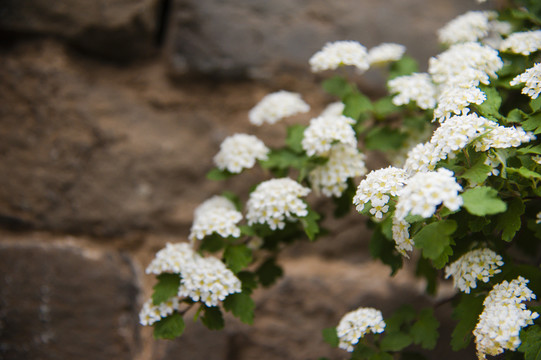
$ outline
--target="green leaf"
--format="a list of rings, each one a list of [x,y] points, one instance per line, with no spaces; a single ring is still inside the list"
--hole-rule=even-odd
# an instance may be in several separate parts
[[[502,239],[505,241],[510,242],[513,238],[518,230],[520,230],[522,224],[521,219],[522,214],[524,214],[525,208],[524,201],[520,198],[513,198],[508,204],[508,208],[506,212],[501,214],[497,217],[496,224],[496,230],[502,231]]]
[[[487,157],[484,153],[476,162],[473,166],[465,171],[459,178],[464,178],[468,180],[472,184],[479,184],[485,181],[492,171],[492,167],[484,163]]]
[[[370,360],[394,360],[394,358],[391,354],[384,352],[379,352],[370,357]]]
[[[272,285],[277,279],[283,275],[283,271],[281,267],[277,265],[274,258],[270,258],[263,263],[256,271],[260,283],[265,287]]]
[[[462,294],[457,305],[453,310],[452,317],[458,322],[452,334],[451,345],[453,351],[457,351],[466,347],[470,342],[473,335],[472,333],[478,321],[478,318],[483,309],[483,305],[484,297],[470,294]]]
[[[391,275],[393,275],[401,268],[403,264],[403,260],[401,255],[396,252],[394,242],[387,239],[383,233],[380,226],[373,233],[369,246],[371,254],[373,258],[378,258],[385,264],[391,266]]]
[[[286,149],[280,149],[276,150],[272,150],[268,155],[267,160],[259,162],[263,168],[271,169],[274,168],[283,170],[287,170],[291,167],[299,169],[305,166],[308,160],[308,156],[300,155],[290,150]]]
[[[422,257],[419,257],[416,270],[415,275],[419,277],[421,276],[425,278],[427,283],[426,287],[426,291],[428,294],[435,295],[437,288],[438,272],[430,263],[430,261]]]
[[[481,104],[477,106],[482,115],[487,116],[499,116],[499,109],[502,103],[502,99],[495,87],[480,86],[480,90],[486,94],[486,100]]]
[[[315,240],[316,236],[320,231],[318,221],[320,219],[320,215],[312,209],[308,208],[308,214],[304,217],[300,219],[302,225],[306,234],[311,241]]]
[[[541,145],[534,145],[536,146],[531,145],[526,147],[518,149],[517,152],[519,154],[536,154],[541,155]]]
[[[175,311],[174,313],[162,319],[154,324],[154,328],[153,335],[155,339],[173,339],[180,336],[183,332],[185,328],[185,324],[182,315]]]
[[[163,273],[157,276],[158,283],[153,287],[154,291],[152,297],[153,305],[158,305],[166,301],[173,296],[177,295],[180,284],[181,277],[177,274]]]
[[[302,141],[304,137],[304,132],[307,127],[308,126],[296,124],[298,125],[293,125],[287,128],[287,133],[286,143],[290,149],[297,153],[303,153]]]
[[[507,121],[510,123],[516,123],[520,124],[528,115],[521,110],[516,108],[510,111],[507,116]]]
[[[538,97],[535,99],[530,100],[530,105],[531,109],[535,112],[540,110],[541,108],[541,97]]]
[[[541,174],[540,174],[525,167],[521,167],[517,169],[515,168],[507,168],[508,173],[516,173],[525,178],[530,179],[541,179]]]
[[[430,350],[434,349],[436,345],[439,334],[437,330],[439,326],[439,322],[434,316],[432,308],[425,308],[420,311],[419,315],[419,319],[415,322],[410,330],[410,333],[413,338],[413,342],[416,344],[421,345],[422,348]]]
[[[217,168],[213,168],[213,169],[209,171],[206,175],[207,179],[215,181],[226,180],[237,174],[235,174],[230,172],[226,170],[221,170]]]
[[[227,296],[223,303],[224,308],[228,311],[230,311],[243,322],[247,324],[253,324],[255,304],[251,297],[244,293],[235,293]]]
[[[387,96],[380,99],[373,104],[374,110],[374,114],[375,114],[377,118],[384,118],[387,116],[400,110],[397,106],[392,103],[392,98],[391,96]]]
[[[202,323],[210,330],[222,330],[225,324],[222,313],[219,307],[216,306],[210,307],[203,305],[204,314],[201,318]]]
[[[407,137],[408,136],[397,129],[393,129],[389,127],[375,127],[367,133],[365,139],[365,147],[368,149],[385,151],[390,150],[396,150],[402,147],[403,144]]]
[[[399,351],[410,345],[413,341],[412,337],[408,334],[401,332],[395,332],[391,333],[388,333],[382,340],[380,344],[380,349],[383,351]]]
[[[255,273],[248,271],[242,271],[238,273],[237,272],[236,277],[241,281],[242,285],[242,292],[247,294],[251,294],[253,290],[257,288],[258,287],[257,276]]]
[[[339,339],[338,337],[336,328],[327,328],[322,330],[322,334],[324,341],[333,347],[338,347],[339,343]]]
[[[541,326],[537,325],[534,325],[520,332],[521,344],[517,351],[524,352],[524,360],[541,360]]]
[[[252,260],[252,253],[250,249],[245,245],[228,245],[225,249],[223,256],[225,260],[227,267],[231,269],[235,273],[237,273],[248,265],[249,265]]]
[[[342,115],[349,117],[353,119],[358,120],[360,116],[363,112],[368,111],[372,109],[372,104],[369,98],[362,94],[357,92],[346,95],[343,100],[345,107]]]
[[[496,190],[490,187],[484,186],[480,186],[467,190],[461,195],[463,200],[463,206],[467,209],[470,214],[478,216],[490,215],[500,213],[506,211],[507,207],[506,203],[499,198]]]
[[[457,223],[453,220],[444,220],[432,223],[425,226],[414,236],[413,241],[416,247],[422,249],[424,257],[433,260],[437,259],[446,252],[446,248],[451,244],[451,239],[450,235],[457,229]]]
[[[372,359],[376,354],[375,350],[371,347],[359,342],[355,347],[353,352],[352,353],[351,360],[361,360]]]
[[[451,246],[445,246],[442,253],[437,258],[432,260],[432,261],[434,268],[438,269],[442,269],[448,263],[449,259],[450,256],[453,255],[453,250]],[[451,239],[452,245],[454,245],[453,239],[452,241]]]
[[[355,91],[355,87],[348,83],[344,78],[339,76],[336,76],[329,79],[325,80],[322,84],[323,89],[328,93],[336,96],[342,99],[349,94]]]
[[[528,119],[523,122],[522,123],[522,128],[527,131],[533,131],[534,133],[538,133],[539,129],[541,129],[541,114],[533,114],[535,115],[531,115]]]
[[[405,55],[399,60],[391,64],[390,68],[390,72],[389,79],[392,79],[399,76],[410,75],[415,72],[419,72],[419,67],[417,61],[413,58],[407,55]]]
[[[403,325],[411,322],[415,318],[416,312],[414,308],[410,304],[406,304],[395,310],[391,316],[386,318],[385,321],[386,325],[385,329],[385,333],[391,333],[400,332]]]
[[[242,211],[242,208],[240,198],[234,193],[230,191],[224,191],[220,194],[234,204],[237,211]]]
[[[335,218],[339,218],[349,214],[349,212],[352,206],[352,200],[355,195],[356,191],[356,187],[354,183],[352,177],[347,180],[348,185],[346,189],[339,198],[333,196],[333,201],[336,207],[333,214]]]
[[[225,243],[224,238],[223,238],[219,235],[215,233],[214,233],[204,237],[201,243],[199,250],[202,251],[207,251],[212,253],[220,250],[224,247]]]

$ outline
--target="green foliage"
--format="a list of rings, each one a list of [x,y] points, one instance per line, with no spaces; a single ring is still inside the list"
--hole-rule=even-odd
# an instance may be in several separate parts
[[[320,231],[318,221],[321,217],[319,214],[310,208],[308,208],[308,214],[304,217],[300,219],[302,225],[306,234],[311,241],[315,240]]]
[[[421,310],[419,314],[418,319],[413,325],[410,331],[414,343],[419,345],[425,349],[431,350],[435,348],[437,341],[439,335],[437,330],[439,327],[439,321],[434,317],[434,313],[432,308],[426,308]]]
[[[322,330],[322,335],[325,342],[326,342],[333,347],[338,347],[339,343],[339,339],[337,333],[336,328],[326,328]]]
[[[222,312],[218,306],[208,307],[201,304],[204,315],[200,318],[203,324],[210,330],[222,330],[225,324]]]
[[[152,297],[153,305],[158,305],[166,301],[173,296],[177,295],[180,284],[181,279],[179,275],[177,274],[163,273],[157,276],[158,283],[153,287],[154,293],[153,291]]]
[[[290,149],[297,153],[302,153],[303,151],[302,145],[302,141],[304,137],[304,132],[307,127],[303,125],[293,125],[287,128],[287,132],[286,143]]]
[[[258,279],[256,274],[252,272],[248,271],[242,271],[236,274],[237,278],[241,281],[242,287],[242,292],[249,295],[258,287]]]
[[[507,211],[499,215],[498,216],[496,222],[496,230],[502,231],[502,239],[507,242],[512,241],[517,231],[519,231],[522,225],[521,217],[524,213],[525,207],[523,200],[520,198],[514,198],[509,201],[507,208]]]
[[[394,242],[386,237],[383,233],[381,227],[377,227],[373,232],[369,247],[370,247],[370,252],[373,258],[378,258],[385,264],[391,266],[391,275],[393,275],[402,267],[403,263],[403,259],[401,255],[397,253],[394,247]]]
[[[434,222],[423,227],[413,238],[416,247],[420,248],[423,252],[423,256],[434,261],[443,261],[443,265],[436,267],[441,268],[447,262],[448,256],[452,254],[451,246],[453,242],[451,236],[455,231],[457,227],[456,221],[452,220],[441,220],[443,221]],[[443,256],[444,260],[441,259]]]
[[[281,267],[276,264],[275,258],[270,258],[260,265],[256,271],[256,274],[262,286],[267,287],[273,284],[277,279],[283,275],[283,271]]]
[[[489,175],[492,170],[491,166],[484,164],[487,157],[485,154],[482,154],[472,167],[466,170],[463,174],[458,177],[462,178],[467,179],[470,184],[479,184],[483,182],[487,179]]]
[[[471,294],[461,294],[451,316],[458,322],[452,334],[451,343],[452,350],[456,351],[467,347],[471,340],[472,336],[472,332],[483,309],[483,305],[484,297]]]
[[[343,113],[344,115],[356,120],[360,117],[363,112],[368,111],[372,109],[372,104],[370,100],[364,95],[358,92],[354,92],[349,94],[344,97],[343,102],[345,106]]]
[[[226,265],[235,273],[237,273],[251,263],[252,259],[252,253],[250,249],[245,245],[228,245],[225,249],[223,256],[225,260]]]
[[[322,82],[322,87],[326,92],[330,94],[338,97],[341,99],[345,98],[349,94],[353,93],[356,89],[356,87],[352,85],[344,78],[339,76],[335,76]]]
[[[419,72],[419,67],[417,61],[408,55],[404,55],[401,59],[391,64],[390,71],[389,80],[399,76],[410,75],[415,72]]]
[[[185,324],[182,315],[175,311],[173,314],[166,317],[162,319],[154,324],[154,328],[153,335],[155,339],[173,339],[180,336],[183,332],[185,328]]]
[[[215,181],[226,180],[230,178],[236,174],[230,172],[226,170],[221,170],[217,168],[213,168],[213,169],[209,171],[206,175],[207,179]]]
[[[480,86],[481,91],[485,93],[486,97],[485,101],[479,105],[477,105],[477,108],[482,115],[489,118],[494,117],[498,118],[500,116],[499,109],[502,103],[502,99],[497,90],[493,87],[484,86]]]
[[[524,360],[541,360],[541,326],[535,325],[521,331],[520,336],[522,342],[518,350],[524,354]]]
[[[224,309],[232,312],[234,316],[238,317],[242,322],[249,324],[253,324],[254,315],[255,303],[249,295],[245,293],[234,293],[227,296],[223,303]]]
[[[366,134],[365,139],[365,146],[367,149],[384,151],[391,150],[396,150],[401,148],[407,136],[398,129],[393,129],[389,127],[385,126],[386,127],[376,127],[371,130]]]
[[[486,186],[479,186],[465,191],[462,195],[463,205],[471,214],[478,216],[490,215],[504,212],[507,208],[506,203],[499,198],[497,190]]]

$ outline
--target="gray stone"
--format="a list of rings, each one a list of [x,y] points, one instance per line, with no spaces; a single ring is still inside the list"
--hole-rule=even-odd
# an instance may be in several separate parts
[[[177,0],[171,37],[173,43],[171,61],[178,72],[193,70],[201,72],[233,76],[244,75],[268,78],[276,76],[278,71],[297,69],[308,70],[308,59],[327,42],[339,40],[357,40],[369,48],[384,42],[393,42],[407,45],[407,53],[418,59],[423,67],[427,65],[428,57],[438,52],[436,31],[454,17],[467,11],[481,8],[472,0],[439,0],[435,1],[415,0],[364,1],[350,0],[327,1],[323,0],[303,0],[299,1],[279,0],[272,1],[262,0]]]
[[[0,358],[13,360],[24,359],[132,359],[138,350],[138,306],[137,301],[138,289],[133,267],[129,259],[111,252],[88,250],[74,246],[46,243],[43,238],[37,242],[0,243]]]

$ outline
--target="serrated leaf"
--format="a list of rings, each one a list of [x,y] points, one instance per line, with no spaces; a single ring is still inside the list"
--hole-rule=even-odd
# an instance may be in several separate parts
[[[333,214],[335,218],[339,218],[344,216],[348,214],[352,206],[352,200],[355,195],[356,191],[356,187],[353,182],[353,181],[350,177],[347,182],[348,185],[346,189],[339,198],[333,196],[333,201],[336,207]]]
[[[540,110],[541,108],[541,97],[538,97],[535,99],[530,100],[530,105],[531,109],[535,112]]]
[[[287,132],[286,143],[289,147],[289,148],[298,153],[303,153],[302,141],[304,137],[304,132],[307,127],[308,126],[296,124],[288,127]]]
[[[267,160],[261,161],[260,163],[263,168],[271,169],[274,168],[281,170],[288,170],[290,167],[299,169],[303,167],[308,162],[308,157],[303,155],[298,154],[288,149],[279,149],[277,150],[272,150],[268,155]]]
[[[399,351],[410,345],[413,341],[411,335],[401,332],[392,332],[394,333],[389,333],[381,340],[380,347],[381,351]]]
[[[519,154],[537,154],[541,155],[541,145],[534,145],[536,146],[531,145],[523,148],[518,149],[517,152]]]
[[[486,96],[486,100],[484,102],[477,106],[478,110],[480,111],[482,115],[487,116],[499,116],[499,109],[502,103],[502,99],[495,87],[481,86],[480,90],[484,92]]]
[[[533,131],[534,133],[538,131],[541,127],[541,114],[536,114],[529,116],[526,120],[522,122],[522,128],[527,131]]]
[[[453,250],[451,246],[446,246],[443,250],[443,252],[437,258],[432,260],[432,263],[435,269],[442,269],[449,261],[449,257],[453,254]]]
[[[384,118],[387,116],[400,110],[397,106],[393,104],[391,96],[381,98],[373,103],[373,111],[377,118]]]
[[[422,249],[424,257],[433,260],[438,259],[441,255],[445,253],[446,249],[451,243],[451,239],[450,235],[457,229],[457,223],[453,220],[444,220],[436,222],[427,225],[414,235],[413,241],[416,247]]]
[[[520,124],[528,115],[521,110],[516,108],[510,111],[507,116],[507,121],[510,123],[516,123]]]
[[[366,134],[365,139],[365,146],[367,149],[384,151],[391,150],[396,150],[402,147],[403,144],[407,137],[407,135],[403,133],[399,130],[390,128],[391,127],[375,127]]]
[[[408,323],[412,321],[415,317],[416,313],[415,309],[409,304],[404,304],[399,309],[395,310],[393,314],[385,319],[386,326],[385,329],[385,333],[389,333],[400,332],[403,325]]]
[[[248,271],[242,271],[238,273],[237,272],[236,276],[241,282],[242,292],[248,294],[248,295],[252,293],[252,291],[258,287],[257,276],[255,273]]]
[[[339,76],[335,76],[322,82],[322,88],[328,93],[336,96],[342,99],[347,95],[355,91],[355,87],[347,82],[344,78]]]
[[[496,230],[502,231],[502,239],[505,241],[510,242],[513,238],[518,230],[520,230],[522,224],[521,217],[525,210],[525,206],[523,200],[520,198],[514,198],[509,202],[507,211],[501,214],[497,217],[496,226]]]
[[[212,253],[220,250],[224,247],[225,243],[224,238],[217,234],[213,233],[204,237],[199,248],[200,251],[207,251]]]
[[[209,171],[206,175],[206,178],[210,180],[216,181],[225,180],[230,178],[236,174],[230,172],[226,170],[221,170],[217,168],[213,168],[213,169]]]
[[[452,334],[451,345],[453,351],[457,351],[466,347],[467,347],[470,342],[473,335],[472,333],[477,323],[479,316],[483,309],[483,305],[484,297],[480,297],[473,295],[462,294],[460,298],[459,302],[453,311],[452,316],[458,322]]]
[[[389,80],[399,76],[409,75],[416,72],[419,72],[419,67],[417,61],[413,58],[405,54],[401,59],[397,61],[392,63],[390,67],[390,71]]]
[[[541,174],[540,174],[525,167],[521,167],[517,169],[515,168],[507,168],[507,171],[511,173],[512,172],[518,173],[521,176],[528,179],[541,179]]]
[[[481,186],[466,190],[461,196],[463,200],[463,206],[467,209],[470,214],[478,216],[492,215],[506,211],[507,207],[506,203],[499,198],[496,190],[490,187],[485,186]]]
[[[422,348],[430,350],[434,349],[436,345],[439,335],[437,330],[439,326],[439,322],[434,316],[432,308],[425,308],[420,311],[419,315],[419,319],[415,322],[410,330],[411,335],[415,344],[421,345]]]
[[[388,240],[382,232],[380,227],[373,232],[369,247],[372,258],[378,258],[385,264],[391,266],[391,275],[393,275],[402,267],[403,263],[403,259],[401,255],[396,252],[394,242]]]
[[[281,267],[277,265],[274,258],[270,258],[263,263],[256,271],[256,273],[262,286],[267,287],[273,284],[277,279],[283,275],[283,271]]]
[[[320,215],[312,209],[308,208],[308,214],[304,217],[300,219],[302,225],[306,234],[311,241],[315,240],[316,236],[318,235],[320,231],[318,221],[320,219]]]
[[[522,330],[520,333],[521,344],[517,351],[524,352],[524,360],[541,360],[541,326],[535,325]]]
[[[464,178],[468,180],[472,184],[479,184],[485,181],[488,177],[492,171],[492,167],[484,163],[487,155],[483,154],[472,167],[466,170],[459,178]]]
[[[235,273],[237,273],[248,265],[249,265],[252,260],[252,251],[245,245],[228,245],[225,249],[223,256],[225,260],[226,266],[230,269]]]
[[[153,324],[154,328],[153,335],[155,339],[173,339],[177,337],[181,336],[185,328],[185,324],[182,316],[178,312],[174,312],[174,313]]]
[[[177,274],[163,273],[157,276],[158,283],[153,287],[154,293],[153,291],[152,297],[153,305],[158,305],[166,301],[173,296],[177,295],[180,284],[181,277]]]
[[[355,347],[353,352],[352,353],[351,360],[362,360],[371,359],[376,353],[374,349],[364,344],[360,343],[358,343]]]
[[[362,94],[357,92],[346,95],[343,100],[345,107],[342,115],[349,117],[353,119],[358,120],[360,116],[363,112],[368,111],[372,109],[372,104],[369,98]]]
[[[227,296],[223,303],[224,309],[232,312],[234,316],[238,317],[241,321],[247,324],[253,324],[255,304],[251,297],[244,293],[235,293]]]
[[[338,347],[339,343],[339,339],[338,337],[336,328],[327,328],[322,330],[322,334],[324,341],[333,347]]]
[[[436,269],[431,265],[429,260],[428,260],[423,257],[419,257],[416,269],[415,275],[419,277],[421,276],[426,279],[426,291],[428,294],[435,295],[437,288],[438,273]]]
[[[218,306],[209,307],[202,305],[204,307],[203,312],[204,310],[204,315],[200,318],[202,322],[208,329],[213,330],[222,330],[225,324],[222,312]]]

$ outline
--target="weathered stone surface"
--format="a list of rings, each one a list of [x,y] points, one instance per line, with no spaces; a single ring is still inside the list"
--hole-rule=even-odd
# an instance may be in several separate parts
[[[288,1],[242,0],[223,1],[217,0],[177,0],[171,37],[173,44],[171,57],[173,66],[179,71],[192,69],[205,73],[215,73],[229,75],[245,75],[268,78],[275,76],[279,70],[295,68],[308,71],[308,58],[328,41],[345,40],[357,40],[369,48],[384,42],[393,42],[407,45],[408,53],[418,59],[425,67],[428,57],[438,53],[436,31],[455,16],[480,6],[471,0],[439,0],[435,1],[415,0],[366,1],[346,0],[327,1],[317,0]]]
[[[138,288],[132,263],[129,259],[107,251],[86,250],[77,246],[47,243],[41,238],[33,242],[6,242],[7,235],[3,234],[0,246],[0,328],[0,358],[13,360],[24,359],[133,359],[139,348],[137,317],[138,307],[137,298]]]
[[[51,35],[65,39],[81,49],[100,55],[116,59],[128,60],[133,57],[147,55],[153,51],[155,41],[157,0],[116,0],[82,1],[14,0],[4,0],[0,9],[0,30],[14,34]]]

